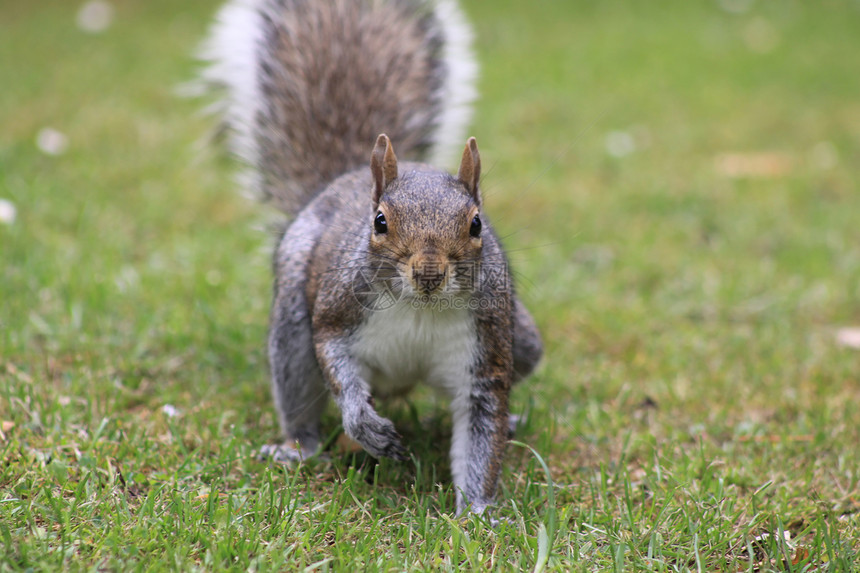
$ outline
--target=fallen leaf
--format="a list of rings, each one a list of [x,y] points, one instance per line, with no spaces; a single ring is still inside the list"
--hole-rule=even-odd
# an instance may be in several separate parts
[[[176,417],[180,415],[180,410],[174,406],[170,404],[166,404],[162,406],[162,411],[166,417],[171,418]]]
[[[848,327],[839,329],[836,334],[836,342],[841,346],[854,349],[860,349],[860,327]]]
[[[798,547],[795,552],[794,556],[792,559],[792,565],[796,565],[802,561],[808,559],[810,554],[809,550],[805,548]]]
[[[607,153],[612,156],[618,158],[624,157],[633,153],[636,149],[636,144],[634,138],[630,133],[623,131],[612,131],[607,134],[605,145]]]
[[[77,24],[80,29],[86,32],[95,34],[105,31],[112,23],[114,12],[113,6],[108,2],[104,0],[93,0],[84,4],[79,10],[77,14]]]
[[[0,198],[0,223],[11,224],[15,222],[17,210],[14,204],[10,200]]]
[[[40,130],[37,135],[36,144],[39,150],[48,155],[55,156],[62,155],[68,149],[68,137],[63,133],[51,127],[47,127]]]
[[[717,172],[732,178],[759,177],[779,177],[785,175],[791,171],[794,165],[792,157],[785,153],[773,152],[760,152],[756,153],[727,153],[716,156],[715,165]]]

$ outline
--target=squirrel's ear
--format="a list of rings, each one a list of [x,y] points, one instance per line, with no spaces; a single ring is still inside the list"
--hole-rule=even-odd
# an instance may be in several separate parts
[[[388,137],[384,134],[380,134],[377,139],[376,143],[371,155],[370,167],[374,182],[373,197],[374,208],[378,205],[384,189],[391,181],[397,177],[397,159],[395,155],[393,147]]]
[[[458,179],[465,184],[466,188],[472,197],[476,204],[480,206],[481,202],[480,193],[478,187],[480,176],[481,167],[480,162],[480,157],[477,146],[476,139],[472,136],[467,142],[464,151],[458,173]]]

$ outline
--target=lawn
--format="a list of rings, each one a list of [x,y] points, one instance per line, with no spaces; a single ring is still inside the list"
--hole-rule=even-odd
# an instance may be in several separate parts
[[[4,0],[0,16],[0,303],[0,570],[315,570],[860,571],[860,340],[860,238],[860,4],[846,0],[815,3],[732,0],[647,4],[630,0],[543,2],[470,0],[463,6],[476,26],[482,94],[472,129],[482,148],[485,205],[510,252],[523,296],[540,325],[548,349],[541,369],[513,393],[512,406],[525,420],[512,444],[502,477],[495,529],[482,517],[455,518],[447,457],[451,423],[443,401],[426,392],[382,407],[402,432],[414,460],[376,462],[340,438],[337,412],[327,414],[332,459],[291,468],[259,462],[253,452],[278,436],[264,356],[270,288],[271,215],[236,192],[233,164],[220,147],[204,145],[213,121],[199,113],[205,103],[178,97],[178,87],[196,74],[193,53],[218,5],[216,0],[116,0],[111,26],[94,34],[75,24],[80,2]]]

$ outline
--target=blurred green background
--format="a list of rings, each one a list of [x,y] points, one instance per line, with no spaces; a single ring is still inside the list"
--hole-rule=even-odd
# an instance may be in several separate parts
[[[548,352],[540,372],[514,392],[513,409],[529,416],[517,439],[532,444],[551,465],[562,516],[550,567],[779,570],[786,561],[845,570],[857,566],[860,504],[860,190],[860,3],[854,1],[526,2],[475,0],[463,4],[474,25],[482,71],[473,132],[482,146],[485,204],[510,252],[521,290],[545,337]],[[267,485],[282,496],[291,472],[253,462],[252,450],[276,437],[264,352],[271,279],[268,254],[273,242],[263,210],[236,193],[234,166],[222,148],[205,144],[214,121],[200,113],[205,104],[176,95],[199,69],[192,56],[219,4],[212,0],[115,1],[96,9],[78,2],[5,0],[0,8],[0,436],[0,525],[8,566],[204,567],[260,567],[297,534],[286,525],[256,535],[275,544],[237,550],[229,525],[213,519],[208,544],[189,534],[170,541],[151,524],[169,525],[196,508],[195,495],[248,496]],[[368,542],[366,556],[402,533],[366,533],[374,520],[398,511],[404,528],[428,506],[444,529],[445,498],[432,484],[448,484],[444,407],[430,395],[418,394],[420,421],[398,404],[392,414],[425,466],[409,469],[382,463],[382,490],[356,480],[357,499],[391,496],[378,514],[355,513],[353,535]],[[498,552],[494,567],[534,567],[528,550],[547,506],[534,461],[517,449],[503,478],[503,510],[527,513],[518,542],[489,536],[467,558]],[[341,539],[343,522],[327,522],[300,540],[281,566],[298,568],[323,559],[348,569],[352,557],[324,547],[329,534]],[[352,454],[343,454],[331,467],[315,468],[299,490],[310,496],[334,497]],[[402,552],[385,556],[402,569],[422,557],[408,543]],[[133,517],[148,500],[165,510],[143,527]],[[413,500],[407,483],[426,483]],[[138,554],[121,549],[146,540]]]

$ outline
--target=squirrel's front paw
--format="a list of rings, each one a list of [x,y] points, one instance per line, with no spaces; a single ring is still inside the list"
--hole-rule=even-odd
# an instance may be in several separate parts
[[[344,415],[344,430],[349,437],[358,443],[369,453],[375,457],[387,457],[402,461],[407,460],[406,449],[401,445],[400,437],[391,421],[378,415],[372,408],[368,406],[351,415]]]

